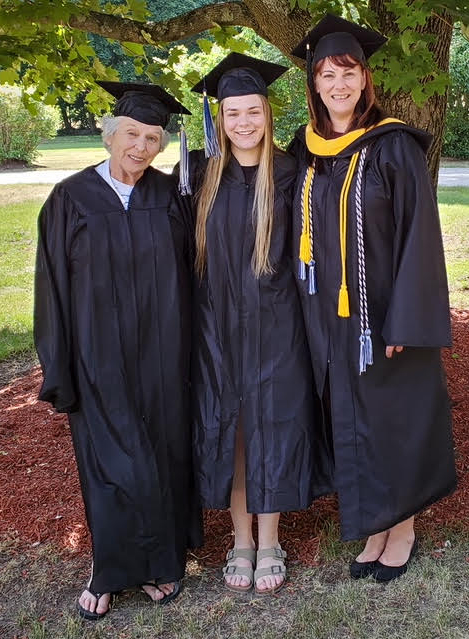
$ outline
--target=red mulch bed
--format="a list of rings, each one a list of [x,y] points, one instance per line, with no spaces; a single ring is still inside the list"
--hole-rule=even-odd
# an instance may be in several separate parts
[[[11,539],[13,548],[20,550],[51,541],[57,548],[78,553],[90,553],[90,538],[87,530],[68,424],[65,417],[54,413],[48,404],[36,400],[41,380],[41,371],[36,367],[28,375],[18,378],[0,390],[0,539]],[[443,353],[453,407],[453,417],[459,487],[455,493],[419,515],[417,522],[418,530],[438,540],[443,528],[469,529],[469,312],[452,310],[454,346]],[[338,520],[335,497],[319,499],[309,511],[281,515],[281,540],[290,557],[310,565],[316,564],[319,560],[321,535],[327,522]],[[195,554],[207,565],[221,564],[232,539],[229,514],[225,511],[208,511],[205,515],[206,545]]]

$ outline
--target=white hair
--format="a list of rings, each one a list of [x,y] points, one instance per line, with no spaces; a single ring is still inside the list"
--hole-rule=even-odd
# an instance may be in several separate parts
[[[106,150],[110,153],[110,149],[109,138],[114,135],[123,119],[123,116],[103,116],[101,125],[103,144]],[[162,152],[166,148],[170,141],[170,133],[166,129],[162,129],[162,134],[159,152]]]

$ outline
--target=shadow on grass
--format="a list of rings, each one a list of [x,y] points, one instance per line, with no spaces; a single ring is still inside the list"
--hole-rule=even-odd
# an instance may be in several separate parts
[[[439,187],[437,192],[438,196],[438,203],[441,205],[460,205],[469,206],[469,188],[465,187]]]
[[[22,330],[21,329],[15,330],[8,328],[2,328],[0,331],[0,362],[18,357],[26,353],[32,353],[34,349],[33,333],[32,329]]]

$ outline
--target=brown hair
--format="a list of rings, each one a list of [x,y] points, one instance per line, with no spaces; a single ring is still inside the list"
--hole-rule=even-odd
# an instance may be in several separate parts
[[[355,129],[366,128],[376,124],[384,118],[385,114],[383,110],[376,99],[371,72],[369,68],[349,54],[342,54],[324,58],[318,61],[312,70],[313,82],[316,74],[320,72],[326,60],[330,60],[334,64],[340,67],[352,68],[358,64],[365,74],[365,87],[355,108],[354,115],[348,127],[347,132]],[[327,139],[331,137],[333,132],[332,125],[327,109],[318,93],[311,87],[307,87],[307,98],[310,117],[316,132],[323,137]]]
[[[273,168],[273,119],[271,107],[268,101],[264,96],[260,95],[262,101],[265,117],[265,132],[261,143],[262,147],[256,180],[252,215],[253,223],[256,229],[255,246],[252,258],[252,267],[256,276],[271,273],[272,269],[269,260],[269,253],[273,221],[274,199]],[[223,101],[221,101],[216,120],[216,130],[221,152],[221,156],[217,158],[210,158],[201,187],[196,197],[197,204],[196,237],[196,254],[195,265],[197,274],[202,278],[205,268],[207,252],[206,239],[206,229],[207,219],[212,210],[218,191],[224,169],[228,165],[231,155],[230,141],[224,130],[223,121]]]

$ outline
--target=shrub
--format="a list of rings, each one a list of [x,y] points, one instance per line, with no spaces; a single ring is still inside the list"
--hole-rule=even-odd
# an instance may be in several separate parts
[[[19,95],[10,89],[0,88],[0,165],[12,160],[21,161],[29,164],[37,156],[37,148],[41,141],[54,136],[57,127],[58,119],[54,110],[41,104],[33,104],[34,115],[24,106]]]

